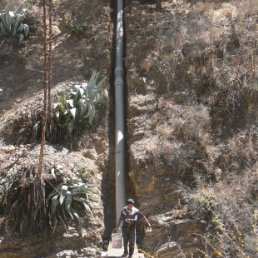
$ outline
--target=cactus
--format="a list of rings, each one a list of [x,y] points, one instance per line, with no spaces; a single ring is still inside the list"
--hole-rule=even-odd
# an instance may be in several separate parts
[[[28,36],[29,32],[29,25],[28,25],[24,23],[23,22],[25,18],[25,13],[26,9],[21,9],[16,12],[10,11],[4,11],[0,12],[0,25],[1,35],[6,36],[10,36],[14,37],[14,36],[18,37],[20,42],[26,37]]]
[[[103,90],[102,86],[105,79],[98,81],[99,77],[99,73],[94,71],[88,83],[84,83],[80,85],[76,85],[74,90],[68,94],[69,93],[62,93],[60,99],[59,103],[54,104],[54,113],[56,122],[58,126],[67,130],[70,135],[75,131],[75,129],[88,123],[92,125],[96,112],[96,105],[100,100],[103,94]]]

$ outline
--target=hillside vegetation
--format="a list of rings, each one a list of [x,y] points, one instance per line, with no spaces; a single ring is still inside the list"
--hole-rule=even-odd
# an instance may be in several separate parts
[[[109,5],[108,1],[65,1],[53,0],[53,31],[52,90],[51,94],[52,106],[51,122],[47,127],[45,151],[42,174],[42,183],[39,190],[37,179],[42,123],[43,95],[43,17],[42,0],[6,1],[0,0],[0,8],[14,12],[20,8],[26,8],[24,23],[30,27],[28,36],[21,41],[14,35],[0,35],[0,42],[0,169],[0,257],[99,257],[102,246],[102,237],[104,233],[104,216],[102,198],[102,178],[107,169],[107,160],[109,152],[108,133],[108,105],[107,94],[110,65],[111,36],[112,26],[110,22]],[[93,71],[99,71],[97,78]]]
[[[127,196],[136,199],[136,205],[149,219],[153,227],[152,232],[146,232],[142,247],[144,251],[159,258],[186,257],[256,257],[257,217],[258,126],[257,34],[258,6],[255,0],[162,0],[162,10],[156,8],[156,1],[142,0],[125,0],[125,34],[126,128],[127,132],[126,167],[128,173],[126,185]],[[38,160],[39,156],[43,97],[43,34],[42,1],[38,0],[10,1],[0,0],[0,9],[14,11],[21,7],[26,9],[22,27],[15,35],[1,33],[0,41],[0,257],[99,257],[102,247],[106,244],[115,225],[114,120],[114,56],[116,48],[114,40],[115,1],[98,0],[92,1],[53,0],[53,10],[52,119],[47,128],[45,152],[41,188],[37,185]]]
[[[216,255],[227,257],[247,257],[256,253],[255,241],[257,216],[257,105],[258,101],[257,74],[257,4],[253,1],[162,1],[163,11],[157,12],[154,5],[127,1],[126,16],[126,32],[127,52],[126,59],[128,94],[128,124],[130,160],[130,179],[141,210],[149,216],[154,226],[153,232],[147,234],[144,244],[144,249],[161,257],[191,256],[198,257]]]

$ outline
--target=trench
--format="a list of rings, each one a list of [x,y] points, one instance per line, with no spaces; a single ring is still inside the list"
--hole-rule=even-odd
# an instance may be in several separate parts
[[[116,165],[115,156],[116,142],[115,136],[116,132],[115,123],[115,78],[116,56],[116,44],[117,6],[117,0],[110,0],[110,12],[112,32],[112,47],[110,53],[111,57],[109,81],[110,86],[109,93],[109,119],[108,126],[109,148],[109,152],[108,159],[106,165],[106,170],[103,176],[102,187],[102,192],[103,196],[102,199],[104,207],[104,224],[105,228],[103,238],[103,245],[105,249],[116,223]],[[129,152],[128,131],[128,127],[126,122],[128,115],[128,89],[126,79],[126,69],[124,69],[124,97],[123,101],[124,105],[124,132],[125,142],[124,151],[125,157],[124,161],[125,167],[125,191],[126,197],[134,198],[134,191],[128,174],[130,162],[129,161]],[[126,31],[124,27],[124,60],[126,57]],[[126,5],[126,1],[124,1],[124,5]],[[124,18],[124,23],[126,22]]]
[[[104,226],[105,228],[103,236],[103,241],[104,249],[106,249],[112,231],[115,226],[116,222],[115,209],[116,205],[115,192],[115,133],[115,90],[114,86],[115,80],[114,69],[115,71],[116,46],[116,12],[117,0],[110,0],[110,11],[112,38],[111,42],[112,46],[110,52],[111,59],[110,65],[109,86],[110,84],[109,93],[109,110],[108,127],[109,149],[108,159],[106,163],[106,170],[104,173],[102,183],[102,198],[104,209]]]

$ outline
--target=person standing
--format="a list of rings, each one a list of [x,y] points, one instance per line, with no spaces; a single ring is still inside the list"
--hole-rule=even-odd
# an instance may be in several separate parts
[[[129,258],[131,258],[132,257],[134,252],[135,236],[136,223],[141,220],[142,220],[147,224],[150,229],[151,225],[145,216],[135,207],[134,206],[134,200],[132,199],[128,199],[127,202],[127,206],[126,206],[122,209],[120,217],[118,222],[115,228],[117,232],[120,227],[121,222],[123,222],[122,229],[122,233],[124,245],[124,252],[122,256],[123,257],[127,257],[128,253],[128,241],[129,243]]]

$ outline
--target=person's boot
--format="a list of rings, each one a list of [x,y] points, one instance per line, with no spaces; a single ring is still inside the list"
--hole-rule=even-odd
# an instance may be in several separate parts
[[[128,258],[132,258],[133,256],[134,250],[134,246],[129,246],[129,254]]]
[[[133,257],[133,253],[131,251],[130,249],[128,258],[132,258]]]
[[[128,255],[128,253],[124,252],[122,256],[120,257],[127,257]]]

